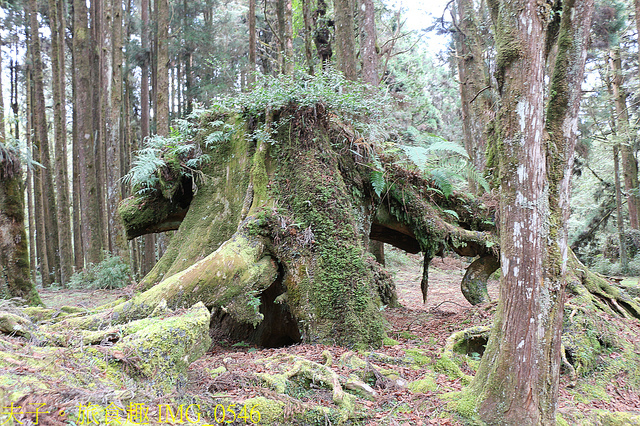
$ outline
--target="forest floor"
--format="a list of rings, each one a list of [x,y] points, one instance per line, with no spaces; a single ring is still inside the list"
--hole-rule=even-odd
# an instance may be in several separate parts
[[[369,353],[356,352],[342,347],[303,344],[274,349],[254,348],[242,342],[216,342],[207,354],[191,365],[188,394],[193,401],[228,404],[262,397],[278,401],[284,409],[286,421],[275,424],[310,424],[298,418],[310,407],[335,407],[331,390],[319,383],[300,383],[297,388],[288,385],[285,394],[268,389],[255,378],[262,373],[274,373],[266,360],[293,355],[328,367],[341,378],[358,374],[374,388],[375,394],[360,393],[355,415],[349,414],[352,424],[377,425],[460,425],[447,394],[460,390],[478,365],[479,354],[461,355],[457,360],[462,376],[437,367],[446,339],[454,332],[468,327],[490,325],[494,303],[473,308],[460,293],[460,283],[468,261],[451,257],[433,259],[429,276],[430,287],[426,304],[422,302],[420,286],[422,260],[420,255],[412,255],[392,249],[387,251],[387,267],[395,278],[401,307],[386,309],[389,339],[383,347]],[[624,377],[618,377],[603,389],[590,382],[597,378],[579,377],[577,386],[569,388],[569,378],[563,373],[560,386],[559,413],[572,425],[575,413],[585,413],[600,409],[640,414],[640,390],[631,388]],[[123,291],[40,291],[47,306],[78,305],[89,307],[107,302],[121,295]],[[488,290],[493,301],[497,298],[498,282],[491,279]],[[231,422],[225,417],[226,424],[252,424],[248,419]],[[326,419],[315,424],[336,424],[325,414]],[[366,371],[375,373],[362,376],[362,359],[366,364]],[[423,386],[407,386],[412,382]],[[640,341],[640,333],[635,337]]]

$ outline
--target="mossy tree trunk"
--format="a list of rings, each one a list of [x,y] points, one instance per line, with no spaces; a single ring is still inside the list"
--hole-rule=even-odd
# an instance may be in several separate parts
[[[471,389],[479,396],[479,414],[488,424],[516,424],[531,425],[554,424],[559,377],[562,323],[567,264],[570,252],[567,243],[567,222],[569,211],[569,187],[577,129],[577,119],[586,54],[586,46],[593,5],[592,1],[563,1],[558,38],[558,51],[550,87],[551,94],[546,114],[544,110],[545,46],[547,38],[556,26],[548,24],[557,14],[542,10],[536,1],[491,2],[496,37],[498,66],[497,75],[502,104],[497,118],[495,148],[499,156],[501,268],[500,298],[494,323],[487,347]]]
[[[215,160],[203,169],[203,178],[197,181],[197,191],[193,190],[193,182],[165,172],[166,186],[157,190],[152,197],[131,197],[121,204],[120,211],[130,238],[149,232],[177,229],[165,255],[139,285],[143,293],[132,302],[134,306],[145,305],[147,310],[159,300],[147,298],[150,293],[163,295],[171,307],[200,300],[213,311],[213,325],[216,332],[270,346],[301,341],[361,345],[379,345],[384,333],[380,305],[396,303],[395,291],[390,277],[369,252],[372,240],[388,243],[415,253],[423,251],[434,255],[449,245],[462,254],[472,256],[490,253],[495,242],[486,224],[491,214],[465,196],[445,198],[424,178],[397,165],[398,158],[380,156],[390,188],[378,197],[372,187],[369,163],[376,148],[354,147],[349,129],[332,119],[320,103],[310,107],[291,106],[265,116],[245,119],[229,115],[224,120],[236,129],[226,142],[216,145],[209,154]],[[272,143],[251,141],[247,136],[247,123],[257,121],[281,123]],[[204,140],[214,130],[209,123],[220,122],[221,116],[210,115],[203,117],[195,142]],[[241,263],[223,261],[256,245],[265,247]],[[256,275],[248,270],[251,263],[268,262],[270,273]],[[445,210],[456,210],[461,223],[450,223]],[[188,302],[178,298],[190,287]],[[221,264],[228,265],[229,273],[219,270]],[[184,272],[195,268],[202,273]]]
[[[22,182],[22,173],[19,160],[16,154],[9,149],[4,148],[0,142],[0,297],[5,298],[21,297],[28,305],[42,305],[40,298],[30,277],[28,242],[24,225],[24,207],[23,203],[24,189]],[[4,287],[7,291],[5,295]]]

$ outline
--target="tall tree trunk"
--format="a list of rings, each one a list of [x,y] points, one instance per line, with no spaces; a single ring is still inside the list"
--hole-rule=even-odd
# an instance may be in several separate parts
[[[122,198],[122,187],[121,182],[122,172],[121,159],[122,143],[123,79],[122,75],[123,55],[123,29],[122,2],[113,0],[109,13],[111,17],[111,26],[108,30],[111,34],[111,43],[112,51],[107,53],[112,54],[112,74],[108,77],[111,81],[110,88],[110,118],[107,124],[107,141],[106,160],[108,165],[107,170],[107,198],[110,251],[127,262],[129,257],[127,253],[128,247],[124,229],[117,213],[117,207]]]
[[[360,54],[362,62],[362,77],[364,81],[377,87],[379,83],[378,69],[379,57],[377,50],[377,37],[375,23],[375,10],[373,0],[359,0],[361,5],[359,14],[360,16],[360,31],[361,37],[360,50]]]
[[[73,197],[72,201],[73,213],[72,217],[74,249],[74,266],[76,271],[81,271],[84,267],[84,262],[85,258],[83,240],[82,241],[83,228],[81,220],[81,205],[80,162],[80,147],[81,139],[79,138],[77,113],[78,114],[75,101],[77,95],[76,90],[78,86],[76,79],[77,79],[75,48],[72,44],[73,55],[71,55],[72,63],[72,92],[73,96],[72,121],[72,191]],[[72,6],[72,22],[74,22],[75,11]],[[72,43],[75,39],[75,35],[72,39]]]
[[[337,60],[337,67],[344,75],[348,80],[356,80],[357,76],[356,65],[355,38],[354,21],[353,4],[351,0],[334,0],[335,20],[335,41]]]
[[[256,56],[257,52],[256,35],[256,0],[249,0],[248,24],[249,28],[249,73],[248,78],[249,86],[252,87],[256,80]]]
[[[49,0],[51,39],[52,84],[54,105],[54,132],[56,153],[55,162],[57,205],[57,214],[59,230],[60,270],[61,279],[60,284],[65,285],[71,276],[73,259],[71,225],[68,185],[67,158],[67,145],[65,81],[65,49],[64,35],[65,31],[64,16],[64,1]]]
[[[93,125],[93,114],[87,114],[87,106],[93,105],[92,60],[91,36],[88,24],[88,12],[85,0],[74,0],[74,21],[73,48],[76,65],[75,69],[74,106],[77,129],[77,140],[73,142],[78,146],[80,193],[80,209],[82,225],[82,242],[87,263],[98,263],[102,257],[103,244],[101,214],[101,201],[99,196],[96,166],[97,157],[95,147],[97,143]]]
[[[464,144],[465,148],[477,170],[481,173],[485,171],[486,164],[487,126],[493,117],[493,92],[490,87],[487,68],[484,60],[483,47],[477,20],[477,14],[472,0],[456,0],[453,17],[457,24],[454,34],[460,89]],[[470,190],[477,195],[481,188],[476,185],[475,180],[469,179]]]
[[[0,54],[0,141],[5,143],[6,138],[5,119],[5,115],[4,100],[2,94],[2,84],[1,80],[2,66],[2,59]],[[0,46],[3,44],[0,36]]]
[[[4,142],[4,135],[2,133],[0,143],[0,287],[6,287],[9,293],[7,298],[18,297],[23,299],[30,305],[42,305],[40,299],[33,283],[30,278],[30,271],[28,247],[28,241],[24,225],[24,188],[22,182],[22,173],[20,161],[16,152],[3,146]]]
[[[37,224],[35,215],[36,205],[39,200],[39,190],[36,184],[35,172],[31,168],[27,168],[27,181],[29,233],[30,262],[32,277],[36,283],[36,272],[39,262],[38,263],[39,250],[41,249],[40,242],[36,243],[36,238],[39,224]],[[33,129],[32,98],[31,70],[30,66],[25,66],[26,96],[26,126],[28,130]],[[32,131],[25,132],[27,144],[27,148],[35,160],[35,152],[32,142]],[[27,49],[27,58],[29,55],[29,49]],[[27,46],[28,44],[28,31],[27,33]]]
[[[625,236],[624,218],[623,215],[621,190],[619,165],[620,161],[620,144],[616,143],[613,148],[614,170],[615,189],[616,209],[616,218],[619,242],[619,258],[623,272],[628,271],[628,260]]]
[[[169,132],[169,115],[168,111],[169,101],[169,80],[169,54],[168,50],[169,32],[169,4],[168,0],[156,0],[157,8],[157,36],[156,40],[157,44],[157,71],[156,75],[157,83],[157,87],[155,91],[156,97],[155,114],[156,112],[156,133],[161,136],[167,136]]]
[[[611,52],[610,59],[610,65],[612,73],[611,87],[615,103],[616,115],[617,119],[616,122],[617,134],[622,140],[620,147],[620,151],[624,180],[624,189],[626,193],[629,216],[629,224],[632,229],[639,229],[638,218],[638,212],[640,205],[640,199],[635,192],[638,190],[638,168],[634,153],[633,138],[630,133],[629,118],[626,103],[626,94],[622,86],[622,69],[621,62],[620,47],[616,46]]]
[[[150,108],[149,69],[151,54],[149,35],[149,0],[141,0],[141,7],[142,33],[141,39],[144,54],[144,60],[141,67],[141,107],[140,111],[141,143],[150,135]],[[155,236],[152,234],[148,234],[143,237],[144,247],[142,251],[141,272],[142,276],[146,275],[153,267],[155,263]]]
[[[293,38],[293,21],[292,0],[284,0],[284,38],[283,42],[284,46],[283,59],[284,60],[283,69],[284,74],[292,75],[294,71],[294,61]]]
[[[566,270],[568,255],[566,219],[569,213],[569,188],[577,130],[577,118],[593,1],[563,1],[556,66],[551,77],[551,94],[545,120],[544,103],[544,57],[547,28],[536,1],[521,0],[508,2],[491,2],[496,36],[498,65],[496,76],[502,101],[497,123],[501,193],[500,202],[500,232],[502,277],[500,285],[500,299],[488,344],[469,392],[479,397],[479,414],[488,424],[554,425],[559,377],[561,338]]]
[[[310,4],[310,0],[302,0],[302,9],[304,25],[304,38],[305,54],[305,58],[307,65],[308,73],[313,76],[314,73],[314,64],[312,48],[313,32],[313,21]],[[255,52],[254,54],[254,64],[255,62]],[[255,2],[255,0],[250,1]],[[254,26],[255,28],[255,21]],[[255,44],[255,38],[254,41]]]
[[[52,284],[51,277],[47,255],[47,242],[45,238],[46,233],[45,228],[45,219],[42,213],[44,203],[42,186],[43,176],[43,172],[42,168],[35,168],[32,175],[33,185],[33,213],[35,240],[36,244],[34,246],[41,276],[43,286],[48,286]],[[26,70],[27,92],[27,112],[28,140],[29,148],[35,161],[41,162],[41,158],[40,152],[35,145],[36,138],[35,117],[35,100],[33,76],[33,66],[29,65]],[[27,56],[31,56],[31,47],[27,48]]]
[[[47,239],[47,258],[50,269],[50,276],[46,281],[43,275],[43,282],[61,282],[59,249],[58,226],[56,204],[52,173],[46,116],[46,107],[44,94],[43,67],[40,47],[39,30],[37,15],[37,0],[28,0],[27,7],[29,12],[31,32],[31,53],[33,60],[33,75],[35,102],[34,122],[35,126],[35,145],[40,153],[40,161],[43,166],[42,179],[43,201],[43,214]]]
[[[109,230],[109,211],[107,203],[107,187],[108,183],[107,174],[106,152],[112,126],[109,122],[111,107],[111,97],[112,56],[111,52],[112,48],[111,27],[112,23],[111,6],[112,0],[97,0],[91,3],[91,10],[92,19],[91,24],[94,47],[94,70],[96,83],[94,94],[94,104],[98,113],[94,115],[94,131],[97,136],[95,141],[97,182],[96,186],[99,203],[102,237],[104,250],[111,250]]]
[[[276,35],[277,51],[278,73],[285,73],[285,54],[284,56],[285,48],[285,0],[275,0],[275,9],[277,22]]]

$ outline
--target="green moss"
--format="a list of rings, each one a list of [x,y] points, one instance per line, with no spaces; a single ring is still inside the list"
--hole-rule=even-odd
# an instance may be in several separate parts
[[[609,402],[610,398],[607,393],[603,385],[593,384],[586,381],[579,381],[575,388],[571,389],[570,392],[575,400],[583,403],[588,404],[594,401],[604,401]]]
[[[152,322],[143,321],[146,325],[134,333],[126,336],[113,346],[113,351],[119,351],[125,354],[135,354],[140,358],[135,364],[136,369],[152,387],[169,393],[175,386],[186,383],[186,372],[189,364],[203,355],[210,345],[209,328],[210,314],[204,304],[198,303],[183,314],[163,320]]]
[[[408,384],[408,389],[415,393],[435,392],[438,388],[437,384],[432,376],[427,374],[421,379],[413,381]]]
[[[594,416],[596,421],[598,425],[607,426],[640,426],[640,416],[636,414],[629,413],[623,412],[611,412],[604,410],[594,410]]]
[[[434,365],[434,370],[441,373],[446,375],[452,379],[461,379],[462,384],[468,385],[473,378],[463,373],[457,363],[453,361],[450,357],[443,353],[440,358],[436,362]]]
[[[416,367],[421,367],[429,364],[433,361],[430,356],[426,355],[426,353],[419,349],[412,348],[405,350],[406,356],[407,361],[414,365]]]
[[[237,231],[250,181],[253,154],[251,144],[246,135],[246,130],[235,114],[226,118],[226,123],[236,129],[229,139],[210,146],[202,151],[210,156],[211,162],[202,168],[203,178],[197,182],[198,189],[178,230],[174,233],[166,252],[149,274],[140,283],[141,289],[147,289],[163,279],[187,268],[216,250]],[[208,136],[217,130],[209,124],[221,118],[215,114],[205,114],[200,124],[201,129],[195,137],[195,142],[203,146]]]
[[[400,332],[399,336],[404,339],[409,340],[421,339],[421,337],[411,333],[407,331],[403,331],[401,332]]]
[[[50,309],[42,307],[26,307],[23,312],[34,322],[39,322],[49,320],[55,315],[58,311],[54,309]]]
[[[564,419],[560,413],[556,413],[556,425],[559,426],[570,426],[568,422],[565,420]]]
[[[266,397],[257,397],[248,399],[243,402],[249,412],[253,411],[254,415],[253,419],[257,419],[259,411],[260,420],[256,423],[267,425],[273,425],[282,424],[284,417],[284,412],[285,404],[280,401],[264,398]]]
[[[400,343],[400,342],[389,337],[385,337],[383,340],[383,345],[388,346],[392,346],[399,345]]]
[[[479,401],[479,396],[468,388],[462,391],[446,393],[441,396],[442,399],[449,401],[447,405],[447,409],[454,412],[460,416],[461,416],[465,424],[482,424],[477,413],[477,408]]]

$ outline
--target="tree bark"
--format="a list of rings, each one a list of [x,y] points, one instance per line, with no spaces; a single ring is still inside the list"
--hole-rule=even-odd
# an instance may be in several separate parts
[[[48,265],[46,261],[46,255],[44,235],[44,224],[42,215],[35,214],[41,204],[41,180],[38,178],[40,170],[29,168],[27,173],[29,210],[30,250],[31,265],[34,282],[35,282],[39,265],[41,273],[44,269],[48,274]],[[34,103],[33,99],[32,78],[31,65],[25,68],[26,92],[26,119],[28,132],[26,132],[27,144],[28,149],[32,156],[37,161],[37,152],[33,146],[33,135],[34,131],[33,116]],[[31,49],[27,46],[27,58]],[[27,40],[29,40],[29,36],[27,32]]]
[[[628,259],[625,235],[625,230],[622,203],[622,193],[620,181],[620,144],[616,143],[613,148],[614,173],[616,208],[616,218],[619,246],[619,259],[623,272],[628,271]]]
[[[156,110],[154,111],[157,115],[156,124],[156,133],[161,136],[167,136],[169,133],[169,97],[169,53],[168,49],[169,35],[169,4],[168,0],[157,0],[157,63],[157,71],[156,75],[157,83],[157,88],[155,89],[156,99]]]
[[[624,189],[626,194],[629,217],[629,224],[631,229],[639,229],[638,218],[638,212],[640,205],[640,199],[637,194],[638,188],[638,168],[634,153],[634,141],[630,132],[629,117],[626,102],[626,94],[622,86],[622,69],[620,47],[616,46],[611,52],[609,61],[612,74],[611,85],[612,93],[614,98],[616,115],[616,133],[621,139],[620,148],[620,152],[624,181]]]
[[[293,75],[295,62],[294,61],[293,38],[293,19],[292,0],[284,0],[284,58],[283,73],[289,75]]]
[[[313,20],[311,12],[310,3],[311,0],[302,0],[302,9],[304,25],[304,38],[305,54],[305,58],[307,65],[308,72],[310,75],[314,75],[314,65],[312,49],[313,29]],[[256,0],[250,0],[253,2]]]
[[[108,77],[111,81],[110,85],[109,120],[107,124],[106,156],[107,164],[107,199],[109,239],[109,248],[113,255],[120,256],[126,263],[128,260],[127,243],[123,227],[117,213],[117,207],[122,198],[122,187],[121,183],[122,171],[121,161],[123,117],[123,77],[122,73],[123,59],[123,26],[122,5],[120,1],[113,1],[109,12],[110,16],[111,27],[107,29],[111,34],[111,52],[106,53],[112,55],[112,72]]]
[[[28,241],[24,225],[24,188],[22,182],[22,171],[20,161],[16,152],[6,146],[3,139],[0,143],[0,284],[5,285],[9,293],[4,295],[0,289],[0,298],[21,297],[28,305],[43,305],[33,283],[30,278],[30,271],[28,245]]]
[[[72,119],[72,200],[73,213],[72,217],[73,231],[74,253],[74,263],[75,271],[81,271],[84,267],[84,262],[85,258],[83,240],[82,242],[83,228],[81,221],[81,205],[80,164],[80,140],[78,136],[78,126],[77,111],[75,103],[77,84],[76,80],[77,76],[75,50],[72,44],[73,53],[72,58],[72,92],[73,96]],[[75,12],[72,7],[72,23]]]
[[[75,75],[75,93],[74,106],[77,129],[77,140],[73,142],[78,146],[79,168],[80,209],[82,225],[82,240],[86,263],[98,263],[102,259],[103,239],[101,216],[101,202],[99,197],[96,167],[97,156],[95,147],[97,143],[93,125],[94,119],[93,115],[87,113],[87,106],[93,105],[92,62],[92,47],[90,30],[88,24],[88,13],[86,2],[82,0],[74,0],[74,26],[73,43],[74,57],[76,62]]]
[[[341,71],[348,80],[356,80],[357,76],[356,63],[356,50],[354,22],[353,4],[351,0],[334,0],[335,20],[335,43],[337,59],[337,69]]]
[[[46,254],[49,267],[49,277],[43,276],[43,282],[50,284],[54,282],[61,283],[60,266],[60,259],[56,202],[52,173],[53,169],[51,162],[46,115],[46,107],[44,94],[43,67],[40,47],[39,30],[37,15],[37,0],[28,0],[27,5],[30,18],[31,38],[31,53],[33,60],[33,78],[35,102],[34,120],[35,138],[34,147],[38,148],[40,161],[43,166],[42,177],[43,215],[47,240]]]
[[[0,96],[0,139],[3,143],[6,139],[5,118],[5,113],[4,100],[3,96]],[[2,82],[0,77],[0,95],[2,92]],[[0,56],[0,74],[2,71],[2,62]],[[0,38],[0,45],[4,44],[3,43],[1,37]],[[13,70],[12,73],[13,75]]]
[[[101,243],[103,250],[109,251],[110,247],[108,210],[107,205],[107,176],[106,149],[110,125],[109,120],[111,107],[110,102],[112,65],[111,48],[111,22],[110,5],[113,0],[96,0],[90,4],[92,44],[93,48],[92,53],[92,76],[94,83],[93,98],[94,112],[93,116],[94,148],[95,153],[96,191],[98,203],[97,213],[100,219]]]
[[[483,45],[477,19],[477,14],[472,0],[456,0],[453,14],[454,20],[457,24],[454,34],[459,82],[464,142],[465,148],[478,172],[484,173],[486,166],[487,126],[494,117],[493,105],[494,91],[491,87],[488,70],[484,60]],[[468,179],[471,192],[477,194],[482,190],[473,179]]]
[[[55,164],[57,202],[57,214],[59,229],[59,248],[61,279],[60,284],[64,286],[71,277],[73,261],[72,241],[68,179],[67,156],[66,98],[65,93],[65,44],[64,1],[49,0],[51,40],[52,90],[53,88],[54,111]]]
[[[551,79],[551,95],[545,121],[544,104],[544,57],[546,37],[546,20],[535,1],[514,1],[510,2],[491,2],[497,45],[497,78],[502,103],[496,125],[500,137],[499,162],[501,181],[500,216],[501,268],[500,299],[488,344],[470,391],[478,396],[480,417],[489,424],[514,424],[531,425],[554,424],[558,387],[564,294],[568,253],[566,224],[569,212],[569,185],[577,131],[577,118],[586,52],[586,46],[593,6],[593,1],[564,1],[558,45],[558,55]]]
[[[361,37],[360,50],[360,54],[362,62],[362,80],[374,86],[378,86],[380,80],[378,74],[379,56],[377,50],[377,36],[375,24],[375,10],[373,0],[359,0],[360,6],[360,11],[359,11],[361,27],[360,31]]]

